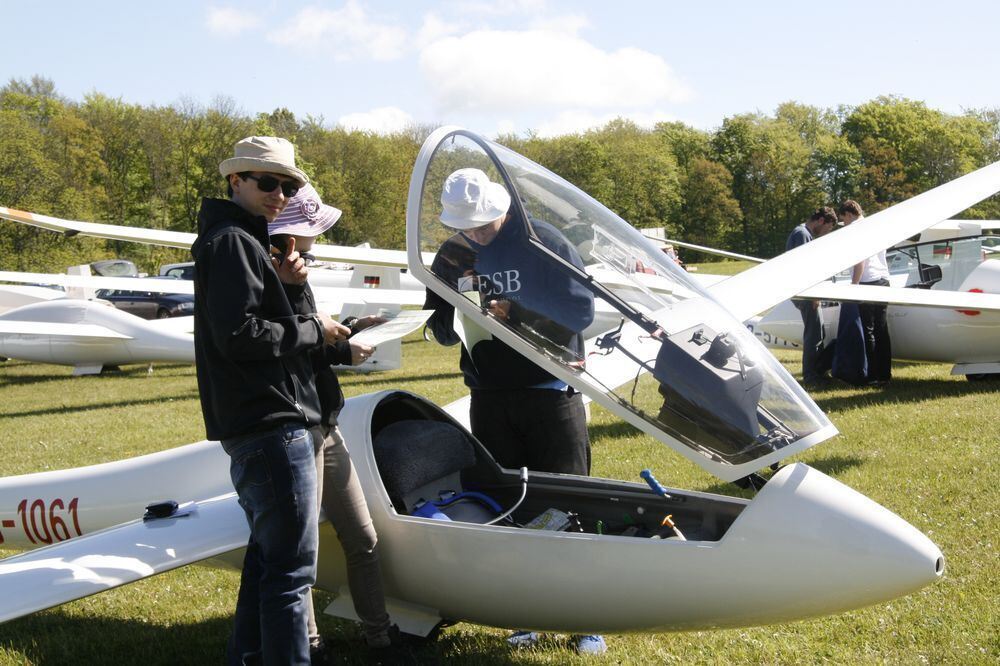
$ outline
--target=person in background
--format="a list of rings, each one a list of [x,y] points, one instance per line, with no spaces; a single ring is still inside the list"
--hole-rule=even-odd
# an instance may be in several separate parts
[[[891,381],[891,345],[886,314],[888,306],[884,303],[862,303],[858,306],[864,338],[867,367],[866,382],[871,385],[882,385]],[[852,283],[864,285],[889,286],[889,274],[885,249],[855,265],[852,272]],[[861,223],[864,219],[863,209],[855,200],[846,200],[838,207],[838,214],[842,223],[846,225]]]
[[[793,303],[800,313],[804,325],[803,338],[802,372],[804,385],[820,385],[825,382],[825,369],[821,364],[821,353],[824,346],[822,321],[819,310],[820,301],[795,299]],[[796,226],[786,240],[786,251],[789,251],[827,233],[833,229],[837,221],[837,216],[831,207],[822,207],[814,212],[807,221]]]
[[[550,346],[552,353],[567,363],[582,363],[584,348],[581,332],[594,320],[593,294],[530,250],[526,224],[511,211],[511,196],[502,185],[492,182],[481,169],[467,168],[450,173],[443,185],[441,223],[458,232],[443,243],[432,263],[431,271],[461,292],[477,291],[480,304],[493,316],[542,344]],[[582,396],[500,340],[492,338],[478,341],[471,350],[462,345],[460,365],[471,393],[470,418],[473,433],[503,467],[582,475],[590,475],[590,445]],[[453,326],[454,307],[428,289],[424,309],[435,310],[427,324],[439,344],[452,345],[461,341]],[[528,221],[542,245],[582,270],[583,262],[573,245],[552,225],[538,220]],[[576,649],[583,654],[602,654],[607,648],[602,636],[575,636]],[[512,646],[532,645],[539,639],[535,632],[517,631],[507,639]]]
[[[293,265],[279,266],[271,261],[267,225],[285,209],[289,199],[309,180],[295,165],[294,146],[282,138],[253,136],[236,143],[234,157],[220,163],[220,173],[227,179],[229,200],[204,198],[198,217],[198,236],[192,246],[195,268],[194,339],[197,377],[207,437],[219,441],[231,460],[231,478],[250,527],[232,633],[227,648],[227,663],[310,664],[307,599],[315,580],[318,540],[314,449],[310,429],[320,424],[320,406],[314,379],[312,353],[347,336],[327,317],[295,312],[281,281],[292,279]]]
[[[387,613],[377,552],[377,537],[359,480],[337,422],[344,398],[334,366],[357,365],[368,359],[375,351],[374,347],[350,341],[350,335],[385,320],[372,315],[345,320],[342,333],[347,337],[331,345],[313,351],[312,358],[321,415],[320,423],[313,428],[319,505],[334,528],[345,554],[350,594],[368,646],[379,660],[398,662],[406,659],[399,629],[391,623]],[[317,237],[333,226],[341,216],[341,210],[323,203],[317,191],[310,185],[305,185],[289,201],[284,211],[267,227],[279,264],[291,263],[294,276],[284,287],[296,312],[308,315],[317,313],[315,296],[307,280],[308,267],[313,260],[309,253]],[[329,648],[321,638],[315,620],[315,611],[310,595],[308,602],[310,640],[315,663],[329,659]]]

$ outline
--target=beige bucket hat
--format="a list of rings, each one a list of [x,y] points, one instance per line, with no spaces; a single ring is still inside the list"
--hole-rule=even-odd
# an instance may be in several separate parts
[[[309,183],[309,177],[295,166],[294,146],[288,140],[278,137],[252,136],[243,139],[235,144],[234,157],[224,160],[219,167],[220,173],[225,177],[231,174],[249,171],[258,171],[281,174],[294,178],[304,185]]]

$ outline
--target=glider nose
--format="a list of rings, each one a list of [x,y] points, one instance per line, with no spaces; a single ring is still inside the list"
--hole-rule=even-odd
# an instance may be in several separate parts
[[[802,614],[825,614],[879,603],[911,593],[935,581],[943,574],[945,563],[942,553],[930,539],[906,521],[862,494],[800,462],[780,470],[765,486],[736,522],[726,538],[735,537],[745,545],[752,539],[763,537],[764,548],[771,552],[764,557],[773,557],[775,569],[770,571],[776,593],[790,599],[799,596]]]

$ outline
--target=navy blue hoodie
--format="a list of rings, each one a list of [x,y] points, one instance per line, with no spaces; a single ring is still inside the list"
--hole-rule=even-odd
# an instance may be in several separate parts
[[[443,243],[432,264],[431,271],[453,286],[457,286],[461,278],[475,274],[483,305],[492,300],[508,300],[511,304],[508,323],[544,347],[549,340],[566,349],[549,349],[568,362],[583,361],[584,343],[581,333],[594,319],[594,299],[590,291],[559,268],[530,243],[526,228],[512,215],[489,245],[481,246],[459,233]],[[460,364],[467,385],[473,389],[526,388],[554,383],[556,378],[499,340],[480,341],[471,352],[462,346]],[[453,328],[453,307],[428,289],[424,308],[436,310],[427,323],[438,342],[449,346],[461,341]],[[577,251],[554,226],[538,220],[531,220],[532,229],[544,246],[581,270],[583,263]]]

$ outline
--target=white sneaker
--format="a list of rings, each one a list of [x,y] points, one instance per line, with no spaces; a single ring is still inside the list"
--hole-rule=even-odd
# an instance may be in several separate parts
[[[608,649],[603,637],[599,635],[578,635],[573,637],[576,649],[579,654],[596,655],[604,654]]]
[[[536,646],[540,638],[538,633],[530,631],[519,630],[514,632],[506,639],[509,646],[516,648],[527,648]]]

